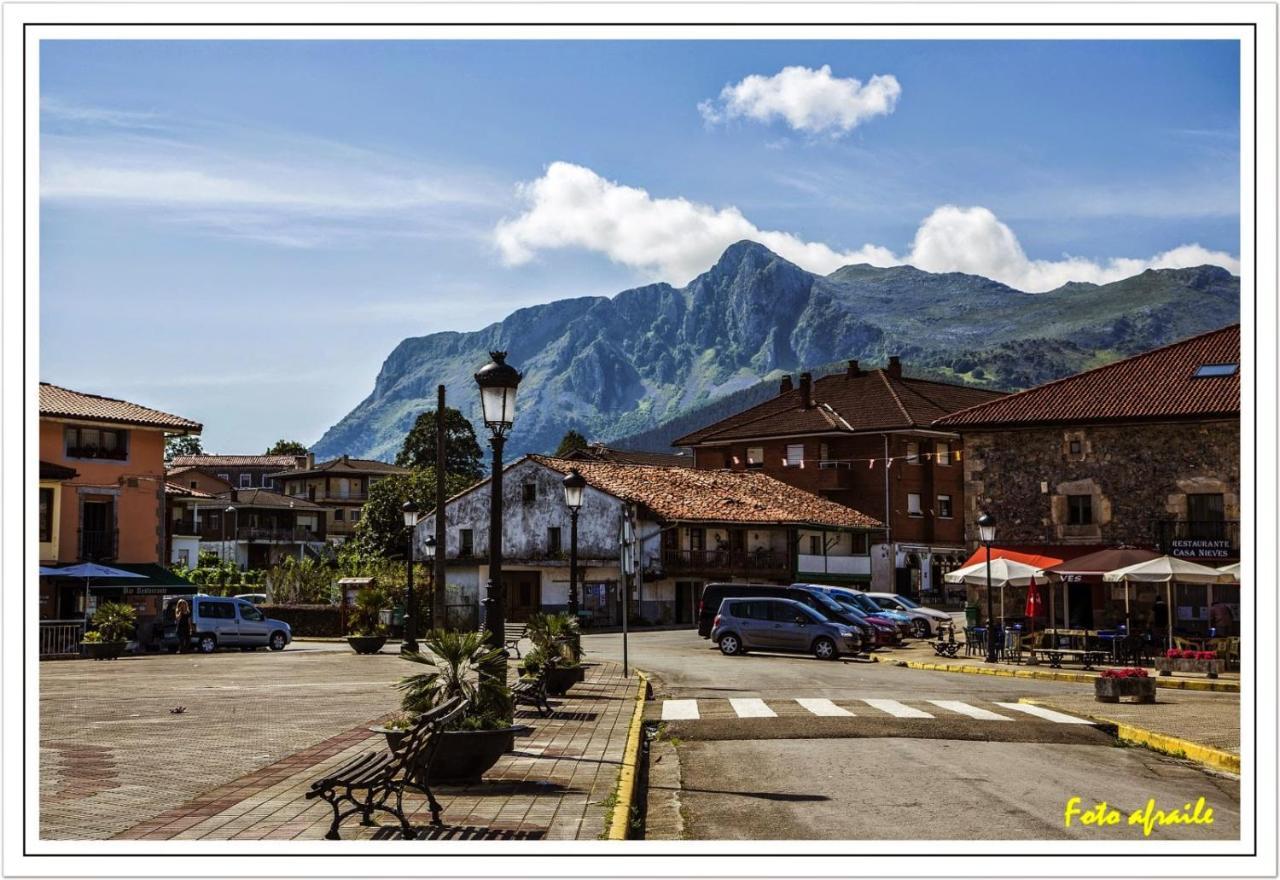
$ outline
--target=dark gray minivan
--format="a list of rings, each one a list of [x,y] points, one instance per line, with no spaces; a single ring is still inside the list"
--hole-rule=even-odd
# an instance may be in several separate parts
[[[862,638],[857,629],[845,623],[825,619],[804,603],[784,598],[731,598],[723,600],[713,622],[711,637],[723,654],[731,656],[757,650],[811,653],[820,660],[835,660],[842,654],[857,654],[862,648]]]

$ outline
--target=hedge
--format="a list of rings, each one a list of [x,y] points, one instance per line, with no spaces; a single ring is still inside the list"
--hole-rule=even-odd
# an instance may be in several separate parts
[[[267,617],[281,620],[289,624],[294,637],[335,637],[343,635],[341,624],[340,610],[337,605],[264,605],[258,606]]]

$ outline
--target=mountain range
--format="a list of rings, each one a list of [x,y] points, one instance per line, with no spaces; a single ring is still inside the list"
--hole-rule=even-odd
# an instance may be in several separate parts
[[[1046,293],[1027,293],[977,275],[925,272],[909,266],[849,265],[824,276],[805,271],[755,242],[743,241],[729,247],[714,266],[680,289],[661,282],[606,296],[567,299],[518,310],[501,321],[474,332],[438,332],[401,341],[384,361],[371,394],[324,434],[312,449],[318,456],[347,455],[391,460],[418,413],[435,406],[436,385],[446,384],[450,405],[462,409],[485,438],[473,374],[498,349],[524,374],[507,455],[552,451],[568,428],[619,447],[667,450],[672,438],[774,394],[781,373],[832,371],[854,357],[872,368],[899,354],[907,374],[1009,390],[1020,389],[1239,321],[1239,278],[1216,266],[1153,270],[1106,285],[1072,283]]]

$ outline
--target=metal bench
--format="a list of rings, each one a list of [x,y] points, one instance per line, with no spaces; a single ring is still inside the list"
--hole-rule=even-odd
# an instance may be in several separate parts
[[[546,685],[546,674],[545,669],[539,669],[535,676],[519,679],[512,689],[512,696],[515,703],[529,705],[535,708],[539,715],[544,717],[553,714],[553,710],[548,700]]]
[[[1032,666],[1038,663],[1040,657],[1044,657],[1051,668],[1061,668],[1063,661],[1068,659],[1080,662],[1085,670],[1092,669],[1094,665],[1100,665],[1108,659],[1108,652],[1099,650],[1085,650],[1044,647],[1026,648],[1029,658],[1029,662]]]
[[[321,798],[333,806],[334,816],[326,839],[340,840],[339,827],[344,819],[356,813],[362,813],[362,825],[373,825],[372,814],[377,809],[391,814],[399,820],[404,837],[411,840],[416,834],[404,813],[402,802],[405,787],[415,788],[427,797],[433,825],[441,825],[441,807],[429,788],[430,767],[444,729],[464,712],[466,702],[460,697],[448,701],[420,716],[408,733],[392,750],[366,752],[312,783],[305,799]],[[343,812],[341,805],[344,801],[353,805]],[[387,805],[394,794],[394,806]]]
[[[517,658],[521,657],[519,646],[519,642],[527,636],[527,625],[524,623],[504,623],[504,645],[505,647],[514,649]]]

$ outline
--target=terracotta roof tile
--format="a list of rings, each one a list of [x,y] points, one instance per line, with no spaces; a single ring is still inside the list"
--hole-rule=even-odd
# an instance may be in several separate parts
[[[642,505],[662,520],[688,522],[809,525],[837,528],[873,528],[881,525],[877,520],[860,512],[791,486],[758,472],[738,472],[567,460],[531,455],[532,460],[566,475],[574,467],[593,487],[619,498]]]
[[[166,481],[165,486],[166,496],[203,498],[210,499],[214,498],[214,495],[195,489],[186,487],[170,482]]]
[[[570,460],[600,461],[620,464],[643,465],[670,467],[694,467],[692,455],[615,449],[599,444],[592,444],[585,450],[578,450],[564,457]]]
[[[1003,397],[1006,393],[925,380],[890,375],[885,369],[864,371],[856,376],[840,373],[817,378],[812,385],[813,408],[804,408],[800,389],[790,391],[673,441],[673,446],[691,446],[712,442],[833,432],[853,433],[930,427],[935,420],[952,412]]]
[[[412,473],[411,469],[381,461],[353,458],[345,456],[318,463],[312,469],[288,470],[271,476],[276,476],[293,478],[314,475],[361,474],[384,475]]]
[[[170,463],[171,469],[190,467],[202,468],[209,467],[289,467],[295,463],[295,457],[291,455],[234,455],[198,454],[175,456]]]
[[[305,498],[290,496],[264,489],[246,488],[220,493],[215,496],[209,496],[217,503],[200,505],[203,508],[231,505],[241,508],[289,508],[301,510],[322,510],[327,509]]]
[[[40,416],[128,424],[194,433],[202,431],[202,424],[182,417],[121,400],[79,392],[42,382],[40,386]]]
[[[1006,426],[1053,423],[1107,422],[1171,418],[1211,418],[1238,417],[1240,410],[1240,375],[1238,367],[1230,376],[1196,377],[1198,367],[1213,364],[1240,364],[1240,328],[1238,324],[1200,335],[1136,356],[948,415],[935,424],[950,430],[981,426]]]

